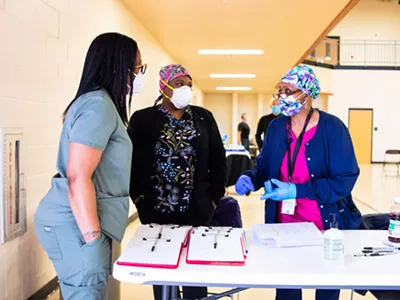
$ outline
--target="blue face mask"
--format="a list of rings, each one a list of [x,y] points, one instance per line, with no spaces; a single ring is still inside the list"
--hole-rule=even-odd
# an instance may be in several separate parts
[[[273,106],[272,107],[272,113],[275,115],[279,115],[281,113],[281,109],[280,106],[276,105],[275,105]]]

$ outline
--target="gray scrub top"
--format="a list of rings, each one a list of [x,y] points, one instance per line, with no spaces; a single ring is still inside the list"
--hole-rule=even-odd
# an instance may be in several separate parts
[[[132,144],[125,127],[116,109],[107,92],[99,90],[82,95],[74,102],[66,115],[60,140],[57,162],[57,174],[53,177],[51,187],[48,193],[41,201],[35,215],[35,222],[49,226],[64,225],[76,222],[71,209],[68,197],[68,180],[66,176],[70,142],[82,144],[103,151],[101,159],[92,177],[97,199],[97,209],[102,231],[115,240],[121,241],[128,222],[129,204],[129,187],[132,151]]]

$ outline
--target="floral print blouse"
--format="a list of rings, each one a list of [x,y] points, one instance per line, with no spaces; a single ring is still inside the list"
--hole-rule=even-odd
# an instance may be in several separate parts
[[[155,171],[153,179],[154,185],[153,185],[156,195],[156,203],[155,207],[157,211],[165,213],[178,212],[185,212],[188,210],[191,196],[194,186],[194,179],[196,159],[196,146],[197,134],[192,112],[189,106],[180,120],[175,119],[161,104],[158,110],[165,115],[165,123],[157,141],[155,149],[153,166]]]

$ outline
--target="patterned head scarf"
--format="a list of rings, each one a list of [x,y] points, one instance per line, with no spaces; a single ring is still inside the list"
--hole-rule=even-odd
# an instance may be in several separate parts
[[[281,80],[281,82],[289,84],[299,89],[309,96],[313,98],[313,99],[317,99],[320,93],[320,87],[319,82],[315,75],[314,71],[310,67],[303,65],[299,65],[292,68]]]
[[[159,83],[160,90],[164,90],[162,89],[167,85],[164,83],[168,83],[172,80],[178,77],[183,76],[189,76],[191,79],[191,76],[189,72],[186,68],[181,65],[177,64],[172,64],[165,66],[160,70],[159,75],[161,79]]]

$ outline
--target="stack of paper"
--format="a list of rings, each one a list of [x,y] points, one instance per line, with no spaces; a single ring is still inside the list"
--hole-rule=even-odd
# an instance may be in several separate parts
[[[293,247],[310,246],[323,245],[323,236],[314,223],[306,223],[296,223],[274,224],[258,224],[253,226],[253,232],[255,239],[261,243],[269,246],[284,247]]]
[[[223,265],[244,265],[246,257],[246,241],[243,229],[224,227],[200,227],[198,228],[194,228],[191,233],[188,248],[186,262],[190,264],[200,264]]]
[[[161,225],[153,224],[151,225],[141,225],[117,262],[118,265],[133,266],[163,268],[177,268],[179,264],[180,259],[183,246],[186,244],[191,227],[189,226],[167,225]]]

